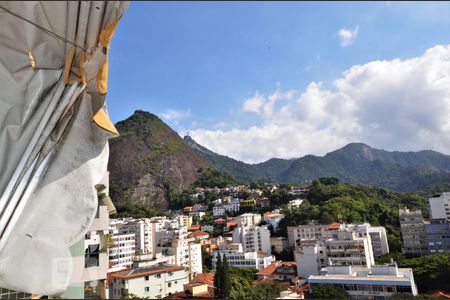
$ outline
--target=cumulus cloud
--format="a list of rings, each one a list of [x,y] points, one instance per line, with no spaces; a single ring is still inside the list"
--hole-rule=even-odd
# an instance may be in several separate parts
[[[178,110],[168,109],[161,113],[162,118],[168,121],[178,121],[187,118],[191,116],[191,111],[190,109],[184,110]]]
[[[251,112],[259,114],[261,111],[261,109],[265,101],[264,97],[260,95],[258,91],[256,91],[253,97],[249,98],[244,101],[242,110],[245,112]]]
[[[303,92],[297,92],[293,90],[284,93],[278,90],[270,95],[255,94],[259,100],[254,110],[245,109],[245,101],[243,107],[243,111],[259,114],[263,120],[260,124],[247,128],[219,129],[213,130],[201,128],[191,131],[191,136],[201,144],[216,152],[249,162],[260,162],[274,157],[287,158],[299,157],[308,154],[322,155],[352,142],[363,142],[375,147],[389,150],[416,151],[428,148],[450,154],[450,46],[436,46],[429,49],[421,56],[404,60],[397,59],[371,62],[361,65],[356,65],[345,71],[340,78],[336,79],[330,89],[325,88],[321,82],[311,82]]]
[[[347,47],[351,45],[357,37],[359,28],[357,25],[353,30],[343,28],[338,31],[338,35],[340,39],[340,43],[342,47]]]

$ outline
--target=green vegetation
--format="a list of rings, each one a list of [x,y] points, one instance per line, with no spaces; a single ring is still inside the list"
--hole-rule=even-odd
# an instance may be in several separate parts
[[[226,257],[225,255],[223,258],[223,263],[220,255],[219,254],[216,267],[216,271],[214,276],[215,296],[218,298],[223,298],[228,299],[230,295],[231,289],[231,283],[230,272]]]
[[[442,290],[450,293],[450,253],[444,253],[442,254],[438,254],[412,258],[407,258],[399,254],[388,254],[377,259],[377,263],[381,263],[390,262],[391,258],[395,260],[400,268],[412,268],[414,272],[414,277],[420,293],[426,293],[438,290]]]
[[[255,279],[255,275],[258,270],[254,269],[250,269],[234,267],[229,267],[231,278],[231,284],[230,299],[273,299],[279,297],[280,292],[286,290],[286,287],[277,283],[272,284],[270,283],[261,283],[253,284],[253,280]]]
[[[348,299],[348,293],[344,290],[341,287],[329,284],[321,284],[319,285],[313,285],[312,291],[313,291],[312,297],[315,299]]]
[[[361,185],[353,185],[342,182],[336,178],[322,178],[313,181],[308,194],[307,199],[300,208],[292,212],[285,210],[286,217],[281,221],[278,230],[274,233],[279,236],[287,236],[287,226],[293,226],[305,224],[312,221],[324,224],[328,224],[337,221],[342,221],[346,223],[357,223],[368,222],[374,226],[384,226],[387,231],[389,242],[391,252],[401,252],[401,247],[400,228],[398,214],[398,209],[402,207],[419,208],[425,213],[427,212],[426,199],[418,194],[412,193],[398,193],[379,188],[375,188]]]
[[[218,188],[223,188],[228,186],[238,184],[229,174],[210,168],[202,168],[198,170],[199,175],[197,181],[192,185],[196,187],[211,188],[217,187]]]
[[[155,210],[151,208],[146,207],[133,204],[128,202],[127,202],[122,203],[114,205],[116,206],[117,213],[111,216],[113,218],[134,217],[132,218],[149,218],[153,217],[157,215],[161,215],[161,213],[159,213]]]

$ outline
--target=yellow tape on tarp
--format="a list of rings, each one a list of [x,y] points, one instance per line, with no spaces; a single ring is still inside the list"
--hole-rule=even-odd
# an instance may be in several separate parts
[[[119,133],[110,119],[108,114],[105,108],[103,107],[94,115],[93,120],[97,125],[106,130],[116,135],[119,135]]]

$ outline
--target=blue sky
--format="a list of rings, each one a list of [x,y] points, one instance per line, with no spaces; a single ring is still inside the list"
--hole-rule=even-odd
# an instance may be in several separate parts
[[[405,132],[393,132],[389,138],[382,136],[382,111],[375,120],[367,113],[356,115],[345,111],[330,125],[320,100],[332,105],[325,93],[340,95],[334,104],[339,110],[349,96],[336,91],[335,80],[342,79],[344,72],[357,65],[370,67],[370,62],[399,59],[404,62],[411,59],[423,57],[426,51],[438,45],[450,45],[450,3],[436,3],[352,2],[348,3],[318,2],[132,2],[116,31],[110,51],[110,80],[107,100],[111,117],[114,122],[124,119],[138,109],[149,111],[158,115],[182,135],[189,130],[194,138],[214,151],[251,162],[261,161],[273,156],[289,158],[311,153],[321,155],[348,142],[360,141],[391,150],[418,150],[426,147],[448,153],[450,145],[439,143],[440,137],[435,137],[436,143],[430,143],[430,135],[437,134],[436,127],[446,132],[446,123],[428,129],[432,132],[420,134],[429,137],[411,136],[406,144],[397,142]],[[318,100],[300,100],[313,82],[320,83]],[[400,106],[394,108],[404,110],[415,104],[399,91],[409,89],[403,86],[397,90]],[[413,131],[409,121],[427,118],[411,111],[401,123]],[[310,120],[300,112],[309,104],[321,120]],[[440,105],[449,104],[446,95],[432,92]],[[375,66],[366,70],[360,81],[381,69]],[[279,123],[283,111],[291,113],[285,120],[291,127]],[[352,96],[353,107],[364,104],[357,96]],[[263,112],[263,103],[268,103],[272,94],[274,104]],[[426,71],[432,74],[445,73],[437,67]],[[302,135],[289,135],[290,130],[309,133]],[[247,153],[237,148],[257,146]],[[379,138],[370,138],[374,133],[375,128],[379,128]],[[345,130],[337,129],[338,123],[347,124]],[[393,65],[387,74],[397,74]],[[425,72],[423,68],[416,67],[417,74]],[[442,60],[445,67],[448,60],[436,54]],[[374,107],[375,111],[384,110],[384,106]],[[243,144],[241,138],[247,136],[247,142]],[[363,116],[373,121],[361,121]],[[361,91],[362,86],[352,87]],[[376,96],[384,99],[384,93]],[[444,55],[448,49],[441,49]],[[354,118],[359,120],[355,126]]]

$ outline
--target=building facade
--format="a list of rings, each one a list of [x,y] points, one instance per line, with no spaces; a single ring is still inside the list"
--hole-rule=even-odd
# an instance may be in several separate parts
[[[414,297],[419,294],[414,279],[412,269],[404,268],[399,268],[396,264],[388,266],[374,266],[370,268],[357,268],[350,266],[330,266],[325,269],[321,275],[310,275],[307,280],[310,292],[314,295],[314,287],[326,284],[339,286],[346,291],[351,299],[381,299],[388,298],[398,293],[407,293]]]
[[[182,266],[160,265],[148,267],[139,268],[117,272],[111,275],[110,298],[115,299],[122,299],[132,295],[142,298],[153,299],[161,299],[184,290],[183,286],[189,282],[188,274]]]
[[[402,251],[403,254],[412,255],[425,255],[428,253],[428,249],[425,236],[425,228],[424,230],[425,223],[421,211],[419,210],[410,211],[410,210],[406,208],[399,210],[399,214],[401,230],[402,238],[403,242]]]
[[[260,226],[251,225],[246,226],[240,226],[235,228],[233,232],[233,243],[242,243],[244,252],[262,252],[267,254],[271,254],[270,231],[266,225]]]

